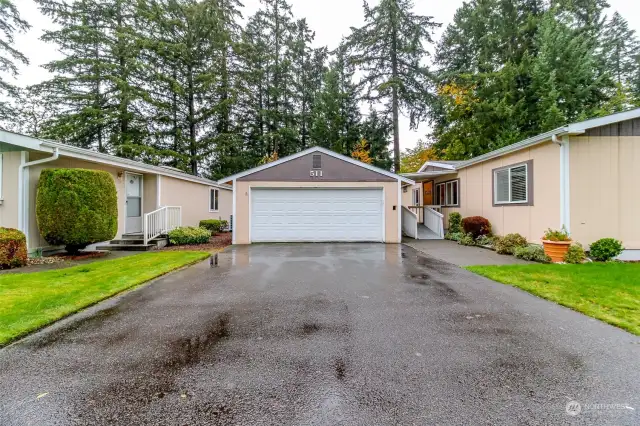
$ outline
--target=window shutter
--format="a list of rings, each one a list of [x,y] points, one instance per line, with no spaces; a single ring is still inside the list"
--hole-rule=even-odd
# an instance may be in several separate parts
[[[508,169],[495,172],[495,185],[496,197],[495,202],[499,203],[504,202],[509,202],[509,170]]]
[[[526,165],[522,165],[511,169],[511,202],[527,202],[527,169]]]

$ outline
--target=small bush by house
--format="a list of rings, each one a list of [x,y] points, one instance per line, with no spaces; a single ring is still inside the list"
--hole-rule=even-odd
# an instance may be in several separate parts
[[[0,228],[0,269],[8,269],[25,266],[27,263],[27,252],[26,237],[21,231],[10,228]]]
[[[476,245],[483,246],[489,246],[493,247],[494,243],[494,238],[487,235],[481,235],[475,240],[476,244]]]
[[[462,231],[461,223],[462,221],[462,217],[460,213],[457,212],[453,212],[449,214],[449,225],[448,232],[451,233],[461,233]]]
[[[476,245],[476,241],[471,233],[467,233],[469,234],[463,234],[462,238],[457,242],[460,244],[466,246],[474,246]]]
[[[201,220],[198,225],[202,228],[208,229],[212,235],[218,234],[217,233],[221,232],[228,227],[228,223],[226,220],[209,219],[205,220]]]
[[[445,236],[444,238],[448,240],[456,241],[460,241],[465,235],[465,234],[461,232],[451,233],[453,232],[448,232]]]
[[[601,261],[608,261],[616,257],[621,254],[624,249],[621,242],[613,238],[603,238],[591,244],[589,252],[590,257],[596,260]]]
[[[175,245],[204,244],[208,242],[212,232],[207,229],[199,227],[181,227],[173,230],[168,233],[169,240],[170,244]]]
[[[568,250],[564,257],[564,262],[571,264],[580,264],[585,261],[587,257],[585,252],[581,244],[577,243],[578,244],[571,245]]]
[[[491,235],[491,227],[490,223],[486,218],[479,216],[473,216],[462,219],[462,224],[463,230],[465,234],[472,234],[474,240],[483,235]]]
[[[516,248],[521,247],[526,247],[528,244],[526,238],[521,235],[516,233],[512,233],[496,239],[494,243],[494,247],[497,253],[502,254],[508,254],[513,255]]]
[[[41,173],[38,185],[36,200],[36,214],[38,226],[42,236],[51,245],[65,245],[68,252],[76,252],[90,244],[113,239],[117,233],[118,221],[117,193],[114,180],[108,172],[82,169],[45,169]]]
[[[514,249],[514,256],[524,260],[537,262],[542,263],[548,263],[552,260],[545,253],[543,247],[536,245],[530,245],[526,246],[519,246]]]

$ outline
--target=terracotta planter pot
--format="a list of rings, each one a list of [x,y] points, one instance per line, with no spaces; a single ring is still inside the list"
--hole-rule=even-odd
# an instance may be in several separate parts
[[[545,254],[546,254],[551,258],[553,263],[564,262],[564,257],[572,243],[572,241],[558,241],[542,240]]]

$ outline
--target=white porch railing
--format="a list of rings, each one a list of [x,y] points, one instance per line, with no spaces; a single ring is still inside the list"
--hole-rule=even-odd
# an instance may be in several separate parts
[[[418,239],[418,216],[406,207],[402,205],[402,211],[401,222],[402,230],[403,234],[414,239]]]
[[[145,246],[151,240],[176,228],[181,226],[181,206],[166,206],[144,215],[143,228],[144,242]]]
[[[424,208],[424,225],[441,238],[444,238],[444,215],[430,207],[426,206]]]

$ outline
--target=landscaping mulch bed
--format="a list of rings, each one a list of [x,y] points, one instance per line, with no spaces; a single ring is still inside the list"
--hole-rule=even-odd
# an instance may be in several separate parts
[[[85,252],[81,252],[77,254],[73,255],[69,254],[59,254],[55,256],[61,258],[66,261],[73,261],[90,259],[103,257],[109,255],[109,252],[103,251],[89,251]]]
[[[182,245],[183,246],[167,246],[161,250],[176,251],[188,250],[191,251],[200,251],[217,252],[226,247],[232,244],[232,236],[231,232],[225,232],[211,237],[207,244]]]
[[[99,251],[88,251],[86,252],[82,252],[73,255],[61,253],[50,256],[38,257],[28,259],[28,266],[37,265],[46,265],[66,262],[87,260],[92,259],[101,258],[109,255],[109,252]]]

